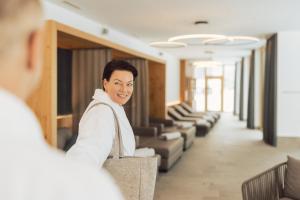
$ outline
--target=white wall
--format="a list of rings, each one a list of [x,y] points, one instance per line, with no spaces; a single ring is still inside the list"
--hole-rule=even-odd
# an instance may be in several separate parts
[[[241,62],[237,62],[236,69],[236,78],[235,93],[236,91],[235,100],[235,106],[236,114],[238,115],[240,111],[240,87],[241,71]]]
[[[243,88],[243,120],[245,120],[247,119],[248,103],[249,88],[249,84],[250,66],[250,57],[245,57],[244,60],[244,68],[243,73],[244,71]]]
[[[295,136],[300,137],[300,59],[300,32],[279,32],[278,34],[277,71],[278,84],[277,87],[277,130],[278,136]]]
[[[178,101],[180,96],[179,92],[179,88],[180,66],[179,60],[175,57],[171,55],[164,52],[162,56],[159,50],[151,47],[147,44],[137,39],[113,29],[107,26],[104,26],[94,21],[54,4],[49,2],[44,2],[45,18],[55,20],[61,23],[71,26],[80,30],[96,36],[102,38],[106,39],[117,44],[122,45],[127,47],[149,55],[157,57],[165,60],[167,69],[166,70],[167,73],[166,78],[166,101],[169,102],[174,101]],[[103,28],[107,28],[109,30],[108,34],[104,35],[101,32]]]
[[[178,101],[180,98],[179,90],[180,86],[180,61],[176,59],[168,59],[167,63],[166,78],[167,82],[166,85],[166,94],[167,92],[166,100],[167,102],[171,102]]]

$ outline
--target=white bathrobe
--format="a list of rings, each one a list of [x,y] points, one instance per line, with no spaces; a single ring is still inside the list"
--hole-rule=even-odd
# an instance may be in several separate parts
[[[113,102],[107,93],[100,89],[96,89],[93,97],[93,101],[89,105],[82,117],[79,124],[79,132],[78,137],[76,142],[67,153],[67,156],[79,160],[100,166],[102,166],[104,162],[107,158],[111,152],[113,143],[116,134],[113,112],[108,106],[104,105],[97,105],[93,107],[92,106],[99,102],[102,102],[108,104],[115,110],[120,126],[121,138],[123,150],[123,156],[133,156],[135,152],[135,141],[133,132],[123,107],[117,103]]]
[[[0,156],[1,160],[0,169],[0,200],[81,200],[85,199],[89,200],[110,199],[122,199],[118,190],[109,176],[103,171],[98,168],[66,159],[64,154],[51,148],[45,143],[40,126],[36,118],[26,104],[10,93],[5,91],[0,88]]]

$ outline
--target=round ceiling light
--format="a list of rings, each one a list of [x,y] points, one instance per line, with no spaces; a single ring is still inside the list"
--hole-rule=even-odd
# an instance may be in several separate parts
[[[212,39],[223,39],[227,37],[223,35],[211,34],[192,34],[190,35],[182,35],[169,38],[168,41],[175,42],[173,41],[179,42],[183,42],[187,44],[192,46],[193,45],[203,45],[203,41],[205,40]]]
[[[151,41],[150,46],[161,48],[177,48],[186,47],[187,45],[187,44],[180,42],[164,41],[160,42],[152,42]]]
[[[220,38],[208,39],[203,41],[203,44],[208,45],[229,45],[227,46],[233,45],[231,46],[238,45],[246,45],[253,44],[259,42],[259,39],[254,37],[244,36],[229,36],[225,38]]]

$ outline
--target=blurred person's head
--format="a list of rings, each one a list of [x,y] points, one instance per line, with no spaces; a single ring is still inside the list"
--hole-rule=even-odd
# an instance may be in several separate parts
[[[3,88],[13,93],[23,99],[26,99],[36,86],[40,77],[41,69],[41,50],[42,52],[41,43],[41,37],[42,33],[41,29],[42,21],[42,8],[39,0],[1,0],[0,3],[0,89]]]
[[[133,92],[133,87],[134,81],[137,76],[138,73],[135,67],[128,63],[128,62],[120,60],[114,60],[108,63],[107,63],[104,69],[103,75],[102,78],[104,91],[107,93],[114,102],[120,105],[124,105],[130,98]]]

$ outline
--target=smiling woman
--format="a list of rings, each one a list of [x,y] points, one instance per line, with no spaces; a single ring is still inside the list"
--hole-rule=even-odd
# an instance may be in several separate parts
[[[110,78],[105,78],[103,81],[104,89],[108,94],[114,102],[118,103],[120,105],[124,105],[130,98],[132,94],[133,90],[133,82],[134,80],[133,73],[130,71],[117,70],[112,73]]]
[[[119,124],[122,147],[123,151],[121,156],[133,156],[135,152],[135,142],[133,132],[130,124],[126,116],[123,106],[130,98],[133,92],[133,84],[137,74],[136,68],[127,62],[119,60],[114,60],[108,63],[107,63],[104,69],[102,78],[103,84],[103,89],[96,89],[92,102],[88,106],[81,119],[79,125],[79,130],[78,137],[76,142],[67,153],[67,156],[81,161],[90,163],[101,167],[112,151],[113,142],[116,136],[116,131],[115,126],[114,115],[111,109],[115,111]]]

